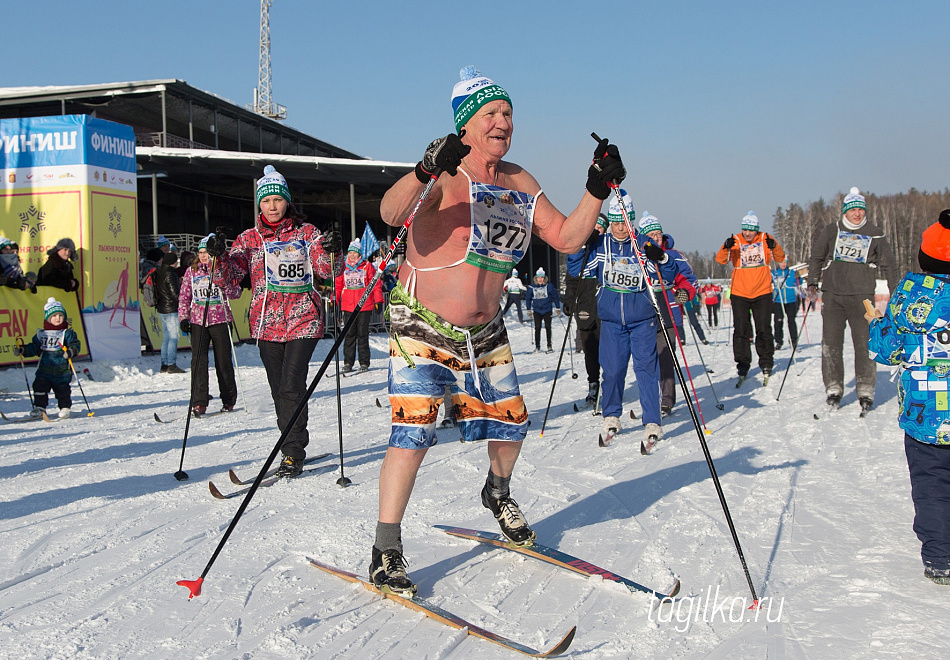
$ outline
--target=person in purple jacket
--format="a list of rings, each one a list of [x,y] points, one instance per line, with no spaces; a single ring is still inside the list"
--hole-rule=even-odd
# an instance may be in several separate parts
[[[181,283],[178,312],[182,333],[191,334],[192,358],[191,366],[192,374],[192,414],[199,416],[205,413],[209,402],[208,381],[208,355],[209,341],[214,350],[215,369],[224,412],[233,410],[237,397],[237,390],[231,352],[230,324],[233,320],[227,300],[240,297],[240,287],[221,287],[211,282],[211,259],[206,245],[212,234],[199,241],[197,258],[186,271]]]

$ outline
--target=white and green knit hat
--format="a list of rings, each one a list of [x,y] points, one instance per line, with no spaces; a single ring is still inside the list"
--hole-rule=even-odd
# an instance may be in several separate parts
[[[615,194],[611,199],[608,209],[607,218],[610,223],[620,223],[624,222],[624,217],[622,209],[617,199]],[[635,218],[635,213],[632,200],[628,193],[623,189],[619,189],[623,202],[625,208],[629,217]]]
[[[757,217],[751,210],[749,213],[742,218],[741,225],[742,230],[760,231],[759,219]]]
[[[648,234],[654,231],[658,231],[663,232],[662,227],[657,218],[645,211],[639,222],[638,228],[641,233]]]
[[[264,176],[257,180],[256,199],[258,207],[263,198],[272,195],[278,195],[291,202],[291,195],[285,179],[273,166],[267,165],[264,169]]]
[[[65,317],[66,313],[63,304],[58,301],[53,297],[49,297],[46,304],[44,306],[44,320],[49,320],[53,314],[60,313]]]
[[[362,247],[361,242],[357,239],[353,239],[348,246],[347,252],[354,252],[362,256]]]
[[[505,100],[511,105],[511,98],[505,90],[490,79],[482,75],[480,71],[471,64],[460,69],[460,82],[456,83],[452,92],[452,106],[457,133],[460,132],[462,128],[483,105],[496,100]]]
[[[849,194],[844,197],[842,207],[842,213],[845,213],[850,210],[856,208],[862,209],[866,211],[866,204],[864,196],[861,195],[857,187],[852,187],[849,192]]]

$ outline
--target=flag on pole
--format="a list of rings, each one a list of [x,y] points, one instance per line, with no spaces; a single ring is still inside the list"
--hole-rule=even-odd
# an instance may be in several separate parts
[[[361,240],[361,246],[363,258],[369,260],[380,250],[380,244],[376,238],[367,221]]]

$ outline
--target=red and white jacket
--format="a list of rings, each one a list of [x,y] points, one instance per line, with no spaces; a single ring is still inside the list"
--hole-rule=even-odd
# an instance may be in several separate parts
[[[353,312],[366,287],[372,280],[376,273],[376,268],[366,260],[361,260],[354,269],[348,269],[345,265],[343,272],[336,277],[335,283],[336,301],[340,304],[342,311]],[[375,304],[384,302],[380,280],[376,284],[359,311],[372,311]],[[359,282],[353,282],[354,276]],[[354,284],[362,284],[362,286],[354,286]]]
[[[259,215],[254,227],[241,233],[235,240],[229,251],[221,257],[221,265],[215,276],[215,283],[221,286],[232,286],[241,282],[245,274],[250,274],[252,298],[249,313],[250,333],[253,338],[264,341],[287,342],[296,339],[322,337],[324,329],[324,313],[321,296],[316,290],[300,293],[267,290],[264,248],[264,242],[302,240],[307,242],[314,280],[331,278],[334,274],[331,267],[331,255],[325,252],[320,244],[323,234],[312,224],[284,218],[277,227],[270,227]],[[342,265],[342,254],[334,255],[336,264]]]

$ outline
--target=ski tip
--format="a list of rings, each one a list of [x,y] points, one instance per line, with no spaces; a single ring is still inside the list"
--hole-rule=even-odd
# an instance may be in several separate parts
[[[649,454],[649,450],[647,449],[645,444],[641,441],[640,451],[641,455],[645,456]]]
[[[236,474],[233,469],[229,469],[228,475],[231,482],[236,485],[244,485],[240,478]]]
[[[573,406],[574,412],[580,412],[580,410],[577,405],[576,402]]]
[[[49,417],[45,411],[43,412],[42,413],[42,418],[44,422],[48,423],[52,423],[52,421]]]
[[[814,415],[813,413],[813,417],[815,420],[819,420],[820,419],[817,413],[815,413]]]
[[[679,579],[676,579],[673,585],[668,593],[668,599],[674,598],[679,592],[681,587],[681,583]]]
[[[162,421],[157,414],[158,413],[153,413],[153,417],[155,421],[161,423]]]
[[[542,653],[532,654],[538,657],[551,657],[563,654],[569,648],[572,643],[576,633],[576,626],[573,626],[568,632],[562,640],[548,651]]]
[[[209,490],[212,496],[218,499],[227,499],[213,483],[213,482],[209,481]]]
[[[195,580],[180,580],[175,583],[185,587],[189,590],[189,600],[201,594],[201,589],[203,582],[203,578],[199,578]]]

